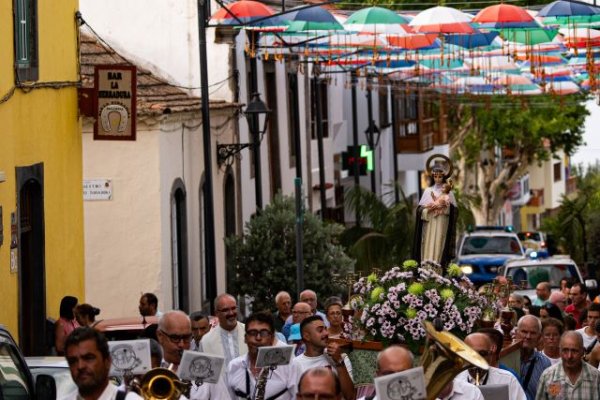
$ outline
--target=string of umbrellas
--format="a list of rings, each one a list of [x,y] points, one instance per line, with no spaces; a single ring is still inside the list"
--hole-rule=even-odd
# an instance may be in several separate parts
[[[406,84],[416,84],[444,93],[536,95],[546,93],[561,95],[584,91],[597,92],[600,69],[600,8],[576,1],[556,0],[537,11],[503,3],[484,8],[477,12],[466,12],[450,7],[436,6],[417,13],[398,13],[389,9],[374,6],[357,10],[348,16],[324,6],[301,7],[279,15],[267,5],[253,0],[241,0],[226,4],[211,16],[211,24],[235,26],[250,31],[246,50],[250,55],[283,60],[286,55],[296,54],[318,65],[321,73],[353,72],[359,76],[381,76]]]

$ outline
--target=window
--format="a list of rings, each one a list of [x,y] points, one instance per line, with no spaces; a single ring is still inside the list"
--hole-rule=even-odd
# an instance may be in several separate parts
[[[14,35],[15,57],[15,69],[17,82],[28,81],[34,81],[38,79],[38,41],[37,18],[37,0],[14,0]]]
[[[296,147],[300,140],[299,112],[298,97],[298,83],[297,72],[292,69],[287,71],[287,95],[289,130],[288,128],[289,136],[290,167],[294,167],[296,160]]]
[[[382,129],[387,127],[391,125],[388,103],[388,87],[384,86],[379,89],[379,124]]]
[[[556,163],[553,166],[554,183],[555,182],[557,182],[561,180],[561,170],[562,170],[560,161]]]
[[[319,85],[320,93],[320,101],[322,120],[322,130],[323,138],[329,137],[328,126],[328,85],[326,80],[321,79],[318,82],[314,80],[311,81],[311,91],[310,95],[311,111],[311,139],[317,139],[316,122],[317,118],[316,99],[315,95],[316,93],[316,85]]]

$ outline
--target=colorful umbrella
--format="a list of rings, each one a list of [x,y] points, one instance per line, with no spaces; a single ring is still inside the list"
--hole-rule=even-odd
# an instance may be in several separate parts
[[[520,27],[538,27],[539,25],[529,13],[523,8],[516,6],[502,3],[497,5],[490,6],[483,9],[473,18],[473,22],[478,24],[482,27],[492,27],[499,28],[503,27],[507,28]]]
[[[558,29],[546,28],[518,28],[514,29],[500,29],[501,36],[505,41],[529,45],[536,45],[544,43],[551,42],[558,33]]]
[[[448,34],[444,36],[445,43],[450,44],[469,49],[490,45],[499,33],[495,31],[487,32],[477,30],[471,34]]]
[[[296,11],[292,11],[288,14],[289,24],[288,32],[324,31],[329,31],[344,30],[343,27],[329,11],[319,6],[316,7],[302,8]]]
[[[409,20],[388,9],[380,7],[369,7],[355,12],[348,18],[344,24],[346,29],[350,31],[374,33],[406,33],[406,29],[402,29],[401,25],[408,24]]]
[[[600,10],[598,8],[579,2],[561,0],[557,0],[547,5],[540,10],[538,14],[539,17],[560,16],[578,16],[599,14]]]
[[[472,33],[475,31],[470,24],[472,17],[458,10],[453,8],[441,6],[437,6],[420,12],[409,24],[416,32],[427,33]]]
[[[226,5],[227,8],[222,8],[216,11],[211,17],[212,20],[221,25],[239,25],[248,24],[261,19],[255,26],[263,26],[284,25],[283,20],[277,17],[271,18],[266,18],[275,14],[271,8],[264,4],[257,1],[249,0],[240,0]]]
[[[422,48],[429,47],[435,44],[437,36],[436,34],[411,34],[409,35],[386,35],[385,37],[387,41],[391,46],[398,47],[404,49],[418,49]]]

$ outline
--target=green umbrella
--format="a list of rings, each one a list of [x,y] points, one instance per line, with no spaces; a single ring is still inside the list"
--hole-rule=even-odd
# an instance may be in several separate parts
[[[586,15],[564,16],[554,16],[542,18],[545,25],[559,25],[564,27],[569,26],[583,24],[589,24],[600,23],[600,14],[596,14],[594,15]]]
[[[405,18],[388,9],[380,7],[368,7],[355,12],[347,19],[345,23],[346,25],[351,24],[408,24],[409,21]]]
[[[536,45],[551,42],[558,33],[558,29],[538,28],[514,28],[510,29],[499,29],[502,38],[507,41],[517,43],[529,45]]]

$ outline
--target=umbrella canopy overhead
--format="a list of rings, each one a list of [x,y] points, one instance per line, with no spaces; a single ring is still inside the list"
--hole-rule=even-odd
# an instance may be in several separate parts
[[[355,12],[345,21],[345,24],[408,24],[409,20],[406,18],[397,14],[393,11],[382,7],[368,7]]]
[[[540,10],[538,14],[539,17],[560,16],[577,16],[592,15],[600,13],[600,9],[596,7],[579,2],[563,0],[557,0],[547,5]]]
[[[216,11],[211,17],[212,20],[222,25],[238,25],[251,23],[258,20],[264,20],[266,25],[284,24],[282,20],[278,18],[272,18],[264,19],[275,14],[273,10],[268,6],[260,2],[251,0],[240,0],[226,5],[227,8],[222,8]]]
[[[499,34],[497,31],[485,32],[478,30],[471,34],[451,34],[445,35],[444,39],[446,43],[469,49],[490,45]]]
[[[425,10],[419,13],[416,17],[411,20],[409,24],[416,32],[427,33],[472,33],[474,30],[470,23],[473,17],[454,8],[441,6],[437,6]]]
[[[322,31],[331,31],[344,30],[344,28],[330,12],[319,6],[316,7],[302,8],[296,11],[293,11],[288,14],[289,24],[288,32]]]
[[[528,12],[522,8],[517,6],[502,3],[497,5],[490,6],[483,9],[473,18],[473,22],[483,23],[494,22],[526,22],[533,21],[533,17]]]

